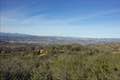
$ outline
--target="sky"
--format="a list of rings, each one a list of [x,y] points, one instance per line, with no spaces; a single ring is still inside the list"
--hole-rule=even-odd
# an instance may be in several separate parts
[[[74,37],[78,37],[97,38],[120,38],[120,0],[0,0],[0,32],[15,33],[19,33],[35,35],[46,36],[59,36]]]

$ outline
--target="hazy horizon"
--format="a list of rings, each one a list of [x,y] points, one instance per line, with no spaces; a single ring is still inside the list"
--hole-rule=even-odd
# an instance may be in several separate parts
[[[27,34],[31,35],[48,36],[58,36],[73,37],[77,37],[96,38],[120,38],[120,0],[33,0],[1,0],[0,3],[0,32],[15,33]]]

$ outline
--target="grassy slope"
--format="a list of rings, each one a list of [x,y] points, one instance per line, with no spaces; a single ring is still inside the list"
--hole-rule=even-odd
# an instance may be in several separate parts
[[[120,53],[119,48],[120,50],[120,44],[114,44],[104,45],[106,44],[100,45],[91,45],[87,46],[77,45],[58,45],[44,46],[44,47],[48,54],[41,56],[41,54],[36,54],[39,52],[35,50],[30,50],[34,47],[36,47],[36,45],[29,45],[23,44],[22,47],[24,46],[25,50],[21,51],[23,52],[17,51],[22,46],[19,44],[6,44],[8,45],[1,44],[3,45],[2,48],[4,47],[5,48],[1,50],[5,50],[0,53],[0,76],[1,80],[120,80]],[[9,52],[5,51],[7,50],[12,47]],[[15,50],[16,48],[17,45],[17,50]],[[7,45],[7,49],[5,49],[6,47]],[[11,51],[14,50],[16,51]]]

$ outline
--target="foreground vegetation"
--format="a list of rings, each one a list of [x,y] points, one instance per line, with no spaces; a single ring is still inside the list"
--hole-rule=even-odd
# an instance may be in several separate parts
[[[118,43],[109,44],[93,45],[87,45],[85,46],[76,44],[68,45],[44,45],[44,46],[32,44],[24,44],[6,43],[1,43],[0,50],[0,80],[120,80],[120,44]]]

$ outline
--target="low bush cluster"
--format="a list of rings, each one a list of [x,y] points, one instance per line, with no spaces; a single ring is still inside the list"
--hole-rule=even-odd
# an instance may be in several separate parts
[[[2,44],[2,48],[0,52],[0,80],[120,80],[120,53],[119,48],[120,50],[120,45],[118,46],[117,44],[117,48],[119,49],[114,48],[114,44],[112,44],[112,47],[108,45],[87,45],[85,46],[76,44],[68,45],[47,45],[43,47],[44,46],[37,45],[27,46],[26,44],[22,44],[22,48],[20,44],[10,44],[6,46],[7,45]],[[46,50],[39,54],[39,51],[41,50],[37,50],[38,49]],[[41,56],[41,54],[44,54],[45,51],[48,54]],[[19,51],[16,50],[20,50],[20,54]],[[36,46],[37,46],[37,48],[36,50]],[[8,48],[8,53],[7,51]],[[22,51],[22,55],[21,53]]]

